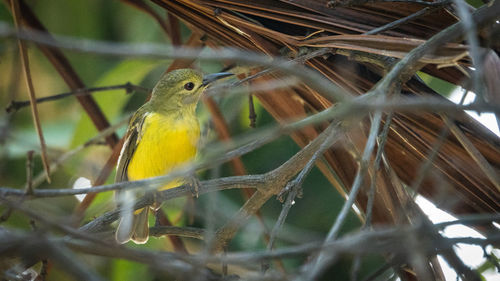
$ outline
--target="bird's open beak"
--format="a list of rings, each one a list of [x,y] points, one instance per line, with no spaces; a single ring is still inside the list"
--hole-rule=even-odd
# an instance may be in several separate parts
[[[222,73],[215,73],[206,75],[203,77],[202,86],[206,86],[215,81],[226,77],[234,75],[235,74],[224,72],[220,72]]]

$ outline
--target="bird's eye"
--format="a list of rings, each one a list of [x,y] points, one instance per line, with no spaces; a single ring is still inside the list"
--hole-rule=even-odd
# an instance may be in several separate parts
[[[190,82],[189,82],[185,84],[184,87],[186,90],[191,91],[194,87],[195,86],[194,83]]]

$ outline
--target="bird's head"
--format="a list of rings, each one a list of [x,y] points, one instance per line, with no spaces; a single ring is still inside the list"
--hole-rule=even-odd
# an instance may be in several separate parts
[[[204,90],[214,81],[232,75],[229,73],[217,73],[205,75],[198,71],[193,69],[180,69],[169,72],[163,75],[154,88],[152,94],[151,101],[152,103],[165,109],[171,109],[194,108]]]

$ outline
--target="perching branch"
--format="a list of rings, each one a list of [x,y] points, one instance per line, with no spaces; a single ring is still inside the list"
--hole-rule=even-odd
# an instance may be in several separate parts
[[[345,90],[334,88],[330,82],[296,64],[228,49],[199,54],[199,50],[167,49],[167,56],[164,46],[142,45],[135,46],[107,43],[100,45],[88,40],[88,45],[80,44],[84,41],[62,39],[51,43],[77,50],[91,50],[97,53],[114,52],[115,55],[124,56],[131,52],[135,55],[152,57],[201,58],[207,60],[226,59],[277,68],[283,72],[295,75],[332,101],[340,101],[336,106],[298,121],[281,126],[270,127],[236,138],[230,146],[221,145],[210,151],[206,159],[162,177],[140,181],[101,186],[79,190],[65,189],[35,190],[27,199],[78,194],[96,193],[114,190],[136,189],[153,190],[167,182],[182,175],[221,164],[231,158],[242,155],[283,135],[308,125],[324,125],[323,121],[329,122],[330,126],[307,146],[277,169],[258,175],[222,178],[202,182],[199,193],[204,194],[219,190],[241,188],[256,190],[255,194],[245,204],[217,233],[213,250],[220,250],[231,240],[241,225],[247,223],[250,216],[259,210],[263,204],[280,191],[300,172],[297,182],[301,182],[313,165],[315,159],[331,144],[342,137],[348,126],[350,117],[363,117],[371,113],[375,114],[365,152],[349,198],[326,240],[321,243],[301,245],[309,247],[281,248],[273,252],[265,251],[258,253],[228,253],[226,257],[216,255],[207,259],[207,253],[192,257],[168,255],[161,252],[149,252],[107,245],[96,247],[100,243],[81,237],[72,236],[71,230],[89,236],[104,229],[109,230],[109,225],[119,217],[119,210],[114,210],[96,218],[79,229],[63,229],[41,218],[41,222],[67,234],[69,238],[62,242],[63,250],[54,252],[61,253],[67,248],[84,253],[128,259],[148,264],[155,269],[164,267],[167,272],[177,274],[193,273],[209,280],[214,276],[204,268],[207,262],[226,264],[242,264],[248,268],[248,262],[278,258],[309,255],[315,252],[326,253],[333,252],[332,257],[345,253],[363,255],[369,253],[402,255],[401,261],[412,263],[409,250],[394,246],[410,242],[419,247],[419,254],[425,258],[451,249],[456,241],[475,243],[482,245],[499,240],[496,236],[480,239],[449,240],[429,232],[422,226],[392,228],[385,232],[381,230],[365,231],[339,238],[337,234],[345,217],[345,209],[350,210],[365,173],[370,168],[369,161],[375,146],[375,140],[380,124],[382,113],[428,111],[448,112],[452,115],[471,108],[480,111],[500,112],[498,106],[487,104],[455,105],[440,99],[424,99],[400,100],[393,98],[379,101],[378,97],[397,88],[412,76],[423,64],[419,59],[424,53],[433,51],[439,45],[464,35],[452,26],[448,31],[454,36],[443,37],[439,34],[413,51],[391,70],[389,75],[365,96],[354,98]],[[208,238],[212,232],[198,229],[163,227],[152,227],[151,235],[175,235],[199,238]],[[157,200],[162,201],[181,196],[191,196],[190,187],[181,186],[160,192]],[[1,33],[7,29],[0,24],[0,36],[24,36],[28,34],[37,40],[43,40],[43,34],[29,31]],[[21,195],[21,190],[0,187],[0,199],[12,201]],[[136,210],[150,204],[150,198],[141,198],[135,206]],[[409,235],[413,237],[420,234],[424,241],[409,241]],[[285,208],[277,224],[277,229],[287,215]],[[26,215],[38,218],[36,213],[20,208]],[[296,192],[295,188],[287,201],[288,210]],[[321,272],[321,268],[310,272],[315,276]],[[279,275],[284,279],[291,279],[295,276]],[[328,262],[320,263],[319,267],[326,267]],[[79,276],[78,269],[71,274]],[[400,23],[395,23],[385,28],[393,27]],[[75,266],[68,263],[68,268]]]
[[[303,168],[325,140],[333,133],[332,144],[341,137],[343,129],[341,125],[337,123],[332,123],[329,127],[322,132],[319,136],[286,162],[276,169],[263,175],[264,183],[266,188],[258,189],[248,201],[243,206],[222,228],[217,231],[217,235],[213,250],[218,251],[222,250],[232,238],[236,232],[248,219],[257,210],[271,197],[278,194],[285,185]]]
[[[299,129],[305,126],[314,124],[334,118],[341,120],[353,116],[358,116],[360,112],[367,112],[378,110],[389,112],[412,112],[419,111],[444,112],[452,114],[461,112],[464,110],[472,110],[482,112],[500,112],[500,108],[494,105],[482,104],[457,105],[440,99],[426,98],[425,101],[417,98],[408,100],[390,101],[384,103],[374,102],[366,96],[360,96],[352,102],[341,104],[293,123],[277,127],[272,127],[248,134],[235,138],[231,144],[224,145],[224,149],[217,147],[210,149],[218,152],[213,154],[227,153],[218,161],[225,161],[225,159],[230,159],[236,155],[241,155],[275,139],[282,134]],[[26,198],[27,199],[50,197],[68,196],[82,194],[102,192],[125,189],[143,188],[145,186],[150,185],[159,186],[174,177],[170,176],[161,176],[163,177],[154,178],[131,182],[125,182],[83,189],[70,189],[66,188],[45,190],[34,190],[33,195]],[[126,122],[126,118],[112,127],[104,131],[84,144],[67,153],[61,157],[60,161],[56,161],[55,165],[59,165],[65,161],[70,156],[111,133]],[[14,188],[4,187],[0,187],[0,196],[24,196],[23,192]],[[40,184],[39,176],[34,179],[33,186]],[[202,168],[206,167],[207,163],[200,163],[197,168]],[[183,173],[178,171],[174,176]]]

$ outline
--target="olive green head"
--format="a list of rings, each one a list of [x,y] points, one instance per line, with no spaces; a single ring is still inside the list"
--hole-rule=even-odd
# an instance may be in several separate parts
[[[189,105],[196,104],[206,86],[202,86],[203,76],[201,72],[191,69],[180,69],[169,72],[163,75],[152,91],[151,102],[160,106],[169,108],[178,107],[182,107]]]
[[[200,96],[210,83],[218,79],[232,75],[228,73],[220,73],[205,75],[198,71],[193,69],[180,69],[169,72],[163,75],[154,88],[152,94],[151,101],[151,105],[157,107],[168,110],[172,109],[175,110],[187,108],[195,108]]]

